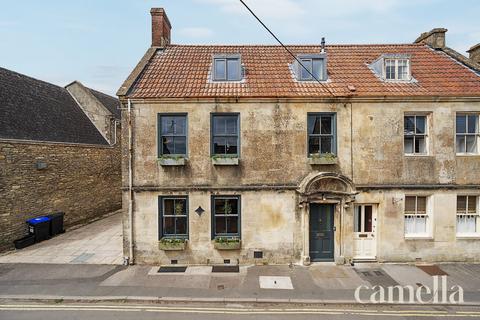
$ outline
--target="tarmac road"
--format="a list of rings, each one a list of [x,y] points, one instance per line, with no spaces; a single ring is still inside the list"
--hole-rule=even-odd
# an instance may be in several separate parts
[[[51,320],[78,319],[103,319],[107,320],[114,319],[132,319],[139,320],[150,319],[187,320],[206,320],[227,319],[231,320],[242,319],[304,319],[308,317],[314,319],[330,319],[334,320],[341,319],[471,319],[480,318],[480,308],[464,307],[432,306],[372,306],[332,305],[316,307],[308,306],[294,306],[282,307],[282,305],[263,306],[195,304],[194,305],[182,304],[167,305],[159,304],[108,304],[104,303],[78,304],[69,304],[57,303],[53,304],[11,302],[11,303],[0,303],[0,319],[16,320],[25,319]]]

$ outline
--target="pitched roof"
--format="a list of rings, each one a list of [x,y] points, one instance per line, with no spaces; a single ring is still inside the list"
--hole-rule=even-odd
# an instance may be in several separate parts
[[[97,144],[108,145],[108,143],[74,100],[65,88],[26,76],[0,67],[0,138],[75,143]]]
[[[127,97],[134,98],[202,98],[225,97],[330,97],[329,90],[337,96],[352,96],[348,86],[354,86],[356,90],[354,94],[361,97],[406,96],[480,96],[480,75],[441,51],[436,51],[423,44],[400,44],[398,45],[331,45],[326,47],[328,58],[327,66],[329,81],[323,85],[315,82],[299,82],[294,80],[289,65],[293,62],[293,58],[282,47],[273,45],[170,45],[163,49],[159,49],[150,57],[143,70],[128,91]],[[367,66],[379,57],[383,54],[411,54],[412,75],[416,81],[409,83],[392,83],[381,81]],[[208,80],[212,61],[212,55],[220,53],[239,53],[246,70],[246,79],[241,83],[215,83]],[[319,53],[321,47],[313,45],[287,46],[294,54]]]
[[[87,88],[100,102],[101,103],[114,115],[117,120],[121,119],[121,116],[120,103],[118,99],[103,93],[90,88]]]

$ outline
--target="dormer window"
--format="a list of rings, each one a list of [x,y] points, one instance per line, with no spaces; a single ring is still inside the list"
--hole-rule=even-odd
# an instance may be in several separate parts
[[[410,76],[409,59],[385,59],[385,79],[388,80],[406,81],[410,80]]]
[[[213,63],[212,78],[213,81],[239,81],[242,79],[241,60],[240,55],[237,54],[233,55],[215,55],[213,59]]]
[[[407,54],[384,54],[370,64],[369,67],[376,75],[379,78],[383,81],[392,82],[406,82],[415,81],[412,76],[411,69],[411,55]]]
[[[326,54],[311,54],[309,55],[300,55],[297,57],[301,64],[296,60],[296,77],[298,81],[325,81],[327,77],[326,66]]]

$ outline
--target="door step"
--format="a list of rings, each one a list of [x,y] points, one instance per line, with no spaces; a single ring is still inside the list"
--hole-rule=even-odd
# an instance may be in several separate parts
[[[356,258],[352,259],[352,262],[355,263],[376,263],[378,262],[377,259],[373,258],[361,258],[355,259]]]

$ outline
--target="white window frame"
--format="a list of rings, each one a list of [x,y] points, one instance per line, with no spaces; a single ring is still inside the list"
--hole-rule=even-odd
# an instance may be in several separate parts
[[[455,152],[457,156],[476,156],[480,155],[480,144],[479,146],[480,140],[480,113],[478,112],[457,112],[455,115]],[[457,124],[456,126],[458,116],[467,116],[469,115],[473,115],[477,117],[477,132],[475,133],[457,133]],[[476,136],[476,152],[463,152],[457,152],[457,137],[459,136]],[[467,122],[467,132],[468,130],[468,120]],[[465,148],[466,150],[466,145]]]
[[[411,81],[411,66],[410,59],[408,58],[384,58],[383,69],[383,77],[385,81],[398,82],[406,82]],[[406,61],[407,63],[407,78],[405,79],[400,79],[399,76],[399,61]],[[391,79],[387,78],[387,74],[386,70],[387,64],[390,61],[394,61],[394,75],[395,77]]]
[[[433,220],[433,213],[431,208],[433,207],[433,200],[431,195],[413,194],[406,194],[404,200],[403,218],[404,224],[404,235],[405,239],[413,239],[417,238],[430,239],[432,238]],[[419,233],[407,233],[405,223],[406,225],[406,216],[419,216],[421,215],[426,217],[426,223],[425,232]],[[406,204],[406,197],[426,197],[426,214],[418,214],[417,211],[418,204],[418,200],[416,200],[416,206],[414,214],[408,214],[405,212]]]
[[[404,150],[404,155],[407,156],[428,156],[429,154],[429,126],[430,122],[429,115],[428,113],[405,113],[403,118],[405,124],[405,118],[408,117],[414,117],[415,127],[415,132],[412,134],[405,134],[405,126],[404,129],[404,144],[403,142]],[[424,137],[425,141],[425,153],[416,153],[415,150],[415,143],[416,137]],[[425,117],[425,133],[423,134],[417,134],[416,131],[416,118],[419,117]],[[413,137],[413,153],[407,153],[405,147],[405,138],[407,137]]]
[[[465,238],[472,237],[479,238],[480,236],[480,214],[479,210],[480,200],[480,196],[475,194],[458,194],[457,196],[456,209],[456,237],[459,238]],[[458,231],[458,221],[459,217],[467,217],[469,216],[476,216],[475,227],[476,225],[476,231],[472,233],[464,232],[463,233]],[[466,204],[466,212],[462,213],[458,213],[458,197],[461,196],[467,197]],[[474,213],[468,213],[468,203],[471,198],[474,198],[476,203],[476,212]]]

